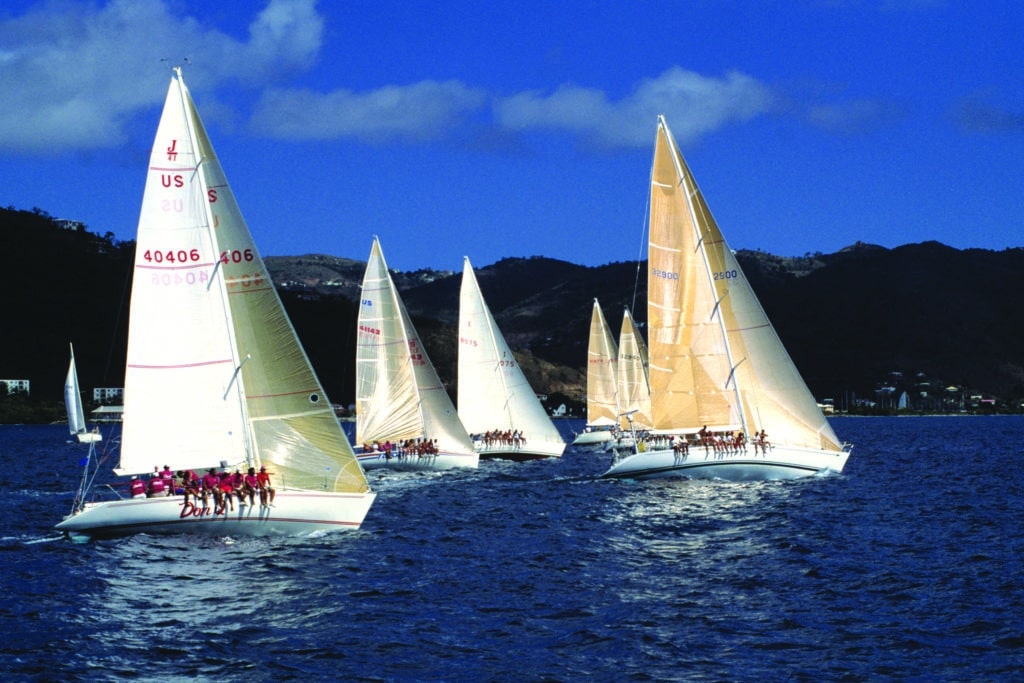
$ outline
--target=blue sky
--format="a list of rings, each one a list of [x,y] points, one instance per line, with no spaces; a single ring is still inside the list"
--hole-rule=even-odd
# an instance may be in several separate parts
[[[1024,2],[1007,1],[873,0],[550,2],[336,2],[301,0],[226,3],[191,0],[4,1],[0,8],[0,204],[84,221],[92,231],[133,239],[148,155],[173,65],[187,58],[186,79],[262,254],[321,253],[366,260],[373,235],[379,235],[390,267],[405,271],[425,267],[459,270],[464,254],[479,268],[509,256],[546,256],[586,265],[637,259],[641,251],[656,115],[664,113],[731,247],[789,255],[835,251],[860,240],[890,247],[927,240],[997,250],[1024,244]]]

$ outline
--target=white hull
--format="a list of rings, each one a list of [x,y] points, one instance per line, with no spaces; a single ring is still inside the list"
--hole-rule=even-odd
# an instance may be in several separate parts
[[[579,446],[586,447],[604,444],[612,439],[612,434],[611,430],[598,430],[586,431],[578,434],[572,443],[573,446]]]
[[[87,504],[81,512],[68,517],[56,526],[57,530],[64,532],[74,541],[84,541],[94,538],[115,538],[139,533],[158,534],[201,534],[221,536],[302,536],[317,532],[359,528],[377,493],[332,493],[316,491],[278,490],[272,507],[261,506],[258,501],[252,506],[240,506],[236,500],[234,511],[216,514],[211,500],[208,508],[191,503],[185,505],[183,496],[164,496],[153,498],[136,498]]]
[[[565,443],[529,443],[525,445],[496,444],[486,445],[481,442],[475,442],[475,447],[481,458],[490,459],[503,459],[517,461],[561,457],[565,448]]]
[[[476,452],[471,453],[441,452],[437,454],[420,456],[416,454],[396,455],[386,458],[383,452],[362,453],[357,451],[357,460],[365,471],[385,468],[403,471],[441,471],[458,468],[478,468],[479,456]]]
[[[671,450],[662,450],[636,453],[616,462],[603,474],[602,478],[628,478],[641,480],[663,478],[718,479],[730,481],[755,481],[793,479],[815,475],[826,471],[841,472],[849,455],[847,451],[832,451],[780,446],[773,447],[765,454],[749,445],[742,451],[729,453],[717,453],[712,449],[691,445],[688,455],[678,454]]]

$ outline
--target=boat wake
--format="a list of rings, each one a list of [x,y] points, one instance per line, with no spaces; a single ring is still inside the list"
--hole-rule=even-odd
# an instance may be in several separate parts
[[[25,545],[30,545],[42,543],[47,543],[64,540],[64,535],[60,534],[57,535],[39,538],[33,538],[20,541]]]

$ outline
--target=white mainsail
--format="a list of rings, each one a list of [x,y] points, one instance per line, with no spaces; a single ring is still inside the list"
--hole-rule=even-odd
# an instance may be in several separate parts
[[[487,305],[468,257],[465,257],[460,294],[458,374],[458,413],[465,427],[474,437],[483,456],[519,459],[531,457],[559,457],[564,450],[565,443],[529,383],[494,319]],[[482,435],[489,432],[518,433],[521,437],[511,441],[482,439]]]
[[[425,349],[391,277],[378,239],[374,237],[365,272],[358,319],[356,370],[356,441],[360,444],[429,440],[436,442],[438,453],[432,457],[385,458],[376,453],[362,452],[359,457],[363,467],[389,466],[406,469],[447,469],[451,467],[477,467],[478,459],[471,440]]]
[[[618,347],[618,379],[617,386],[619,406],[622,414],[629,414],[629,419],[621,418],[620,425],[623,429],[630,428],[630,421],[633,427],[640,429],[649,429],[654,425],[651,416],[651,398],[648,374],[648,349],[638,328],[628,308],[624,312]]]
[[[138,228],[129,325],[122,444],[118,474],[149,473],[166,464],[174,470],[205,470],[226,463],[233,468],[266,467],[273,472],[282,519],[266,510],[233,521],[254,521],[260,524],[232,524],[232,532],[257,534],[302,532],[338,526],[358,526],[373,500],[373,494],[289,320],[238,207],[178,67],[168,91],[150,159]],[[94,535],[120,535],[130,522],[136,531],[206,530],[202,524],[178,525],[164,519],[168,511],[151,506],[136,512],[88,509],[64,522],[58,528],[82,533],[91,518],[103,517]],[[181,511],[182,522],[204,521],[204,512],[189,521]]]
[[[747,445],[735,458],[715,458],[718,464],[705,466],[705,475],[762,478],[801,476],[826,469],[841,471],[849,452],[843,448],[783,346],[718,227],[663,118],[659,118],[651,177],[648,296],[649,365],[653,426],[660,433],[682,435],[706,431],[734,436],[738,431]],[[605,476],[665,475],[684,471],[689,475],[702,477],[693,461],[683,464],[669,451],[636,454],[613,466]],[[762,450],[762,463],[750,463],[751,446],[760,431],[768,432],[772,451]]]

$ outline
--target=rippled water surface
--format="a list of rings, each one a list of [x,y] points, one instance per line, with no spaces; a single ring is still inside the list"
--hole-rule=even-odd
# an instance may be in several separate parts
[[[836,432],[856,445],[842,476],[762,483],[608,481],[597,479],[610,462],[607,455],[568,451],[562,459],[528,463],[482,461],[480,470],[427,474],[374,472],[370,481],[380,494],[361,530],[303,540],[142,536],[77,546],[55,536],[51,527],[69,510],[80,452],[66,442],[64,427],[0,426],[0,583],[0,670],[6,680],[438,680],[929,681],[1018,680],[1024,670],[1024,418],[1020,417],[835,418]],[[559,422],[567,432],[579,424]]]

